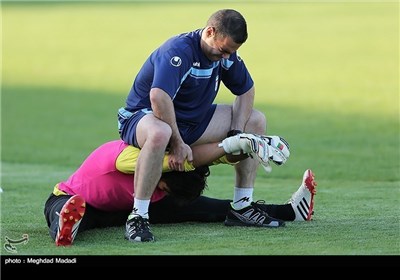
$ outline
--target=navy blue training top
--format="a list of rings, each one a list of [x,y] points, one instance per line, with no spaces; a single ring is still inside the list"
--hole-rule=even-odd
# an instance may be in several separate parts
[[[200,47],[201,33],[203,29],[199,29],[194,31],[178,35],[169,39],[153,52],[145,62],[135,79],[126,101],[126,109],[132,112],[147,108],[151,110],[149,95],[151,88],[159,88],[165,91],[170,96],[173,101],[177,122],[195,124],[200,123],[216,97],[221,81],[235,95],[240,95],[245,93],[252,87],[254,83],[243,61],[236,52],[230,55],[229,59],[222,59],[216,62],[211,61],[205,56]]]

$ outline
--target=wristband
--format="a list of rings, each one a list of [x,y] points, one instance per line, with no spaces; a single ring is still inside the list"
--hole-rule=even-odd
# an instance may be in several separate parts
[[[239,134],[244,133],[240,130],[237,130],[233,129],[234,130],[230,130],[227,134],[227,137],[229,137]]]

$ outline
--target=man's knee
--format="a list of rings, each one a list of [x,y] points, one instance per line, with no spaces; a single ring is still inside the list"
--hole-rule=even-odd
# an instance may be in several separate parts
[[[172,129],[168,126],[166,127],[158,127],[153,129],[149,129],[148,134],[146,141],[146,142],[150,144],[156,149],[158,148],[165,149],[169,142],[172,134]]]
[[[262,112],[253,109],[252,113],[247,124],[246,123],[245,132],[254,133],[258,134],[263,135],[266,133],[266,126],[267,124],[266,117]]]

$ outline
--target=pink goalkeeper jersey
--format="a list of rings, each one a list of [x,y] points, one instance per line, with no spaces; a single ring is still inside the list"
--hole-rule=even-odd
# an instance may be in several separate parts
[[[70,195],[79,194],[85,199],[87,203],[96,208],[107,211],[128,210],[132,210],[133,206],[134,182],[134,175],[121,172],[115,168],[121,152],[129,146],[121,140],[116,140],[103,144],[91,153],[77,170],[65,181],[58,184],[58,189]],[[166,193],[160,189],[156,188],[151,198],[151,202],[157,201],[164,197]]]

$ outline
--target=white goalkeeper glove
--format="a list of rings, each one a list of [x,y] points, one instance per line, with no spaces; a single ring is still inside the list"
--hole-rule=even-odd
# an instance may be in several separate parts
[[[273,161],[275,164],[280,165],[284,164],[286,162],[290,155],[289,145],[287,141],[283,138],[279,136],[260,136],[263,138],[267,140],[268,154],[269,159]]]
[[[268,173],[271,168],[268,161],[272,160],[275,164],[280,165],[284,164],[290,155],[289,146],[286,140],[281,137],[277,136],[266,136],[254,134],[243,133],[224,139],[218,146],[223,147],[226,153],[236,154],[241,152],[249,154],[256,157],[256,158],[263,166]]]

